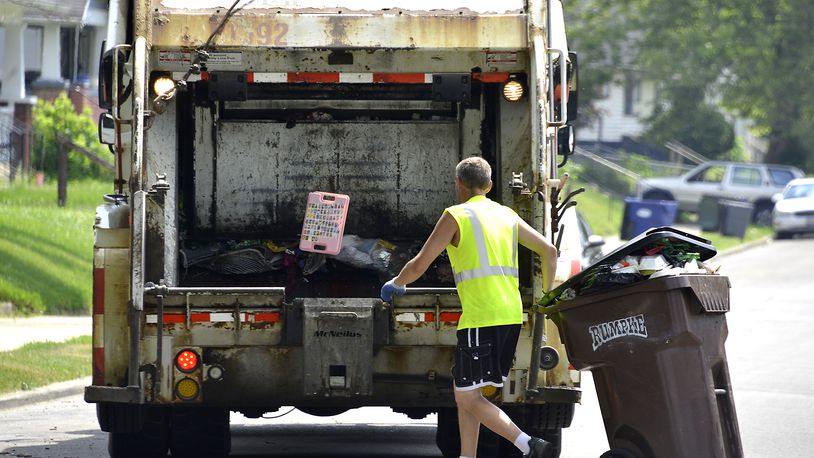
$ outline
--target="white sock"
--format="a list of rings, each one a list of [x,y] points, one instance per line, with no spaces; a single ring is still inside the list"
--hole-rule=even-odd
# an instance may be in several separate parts
[[[460,454],[459,458],[476,458],[474,457],[469,457],[461,455]]]
[[[514,441],[513,444],[521,451],[523,455],[526,455],[531,451],[528,443],[531,438],[530,436],[523,432],[522,431]]]

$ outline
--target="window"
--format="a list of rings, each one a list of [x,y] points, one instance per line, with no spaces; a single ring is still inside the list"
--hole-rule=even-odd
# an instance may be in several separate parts
[[[688,178],[688,182],[715,183],[721,183],[723,179],[725,171],[725,166],[710,166],[698,172],[694,175]]]
[[[762,182],[761,174],[759,169],[751,167],[735,166],[733,170],[732,184],[748,186],[760,186]]]
[[[778,186],[784,186],[790,181],[794,178],[794,174],[789,170],[769,167],[768,169],[771,179],[772,183]]]
[[[625,75],[624,88],[624,115],[635,115],[635,105],[640,101],[641,93],[641,85],[639,77],[632,73],[628,73]]]
[[[814,184],[799,184],[791,187],[787,189],[784,195],[785,199],[799,198],[814,197]]]

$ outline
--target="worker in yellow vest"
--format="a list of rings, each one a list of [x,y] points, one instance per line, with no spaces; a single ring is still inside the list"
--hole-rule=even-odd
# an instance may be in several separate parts
[[[479,429],[481,424],[513,443],[527,458],[553,457],[556,452],[552,444],[539,438],[531,437],[519,429],[503,411],[482,396],[480,388],[487,385],[502,387],[510,371],[522,323],[522,304],[519,289],[517,252],[519,243],[540,255],[542,259],[543,286],[547,291],[551,289],[556,266],[557,250],[545,237],[530,226],[512,210],[485,197],[491,188],[491,168],[487,161],[479,157],[468,157],[456,166],[456,192],[459,204],[446,209],[419,253],[405,265],[401,272],[381,288],[381,299],[387,302],[406,292],[406,285],[419,279],[443,250],[447,250],[453,270],[456,286],[462,306],[462,314],[459,322],[453,371],[455,399],[457,403],[461,441],[461,458],[475,458]]]

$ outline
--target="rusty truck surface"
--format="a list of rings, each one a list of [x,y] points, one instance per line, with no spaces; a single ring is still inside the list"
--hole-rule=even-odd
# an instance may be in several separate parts
[[[418,250],[446,206],[454,205],[454,167],[464,156],[481,155],[492,165],[494,186],[489,197],[510,207],[554,241],[558,229],[558,152],[567,155],[575,103],[576,56],[567,52],[560,1],[340,1],[330,4],[320,0],[111,0],[110,27],[100,70],[100,104],[109,111],[100,118],[100,141],[109,144],[118,168],[113,191],[97,211],[94,252],[93,381],[84,398],[96,405],[101,430],[108,432],[111,457],[226,456],[230,451],[229,412],[256,417],[288,405],[319,416],[367,406],[388,406],[413,418],[438,414],[438,446],[445,457],[458,457],[457,424],[450,373],[460,306],[448,260],[443,254],[407,294],[384,304],[378,290]],[[486,397],[503,406],[522,427],[559,444],[560,429],[569,425],[579,398],[579,373],[570,367],[555,326],[531,309],[542,294],[539,259],[522,248],[519,268],[525,318],[512,372],[502,389],[483,390]],[[332,256],[298,249],[307,196],[313,190],[350,196],[342,252]],[[514,456],[514,447],[485,435],[482,456]]]

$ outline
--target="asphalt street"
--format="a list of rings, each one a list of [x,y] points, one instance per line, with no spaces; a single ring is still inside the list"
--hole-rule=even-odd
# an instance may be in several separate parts
[[[727,316],[729,335],[726,346],[741,435],[746,457],[767,458],[809,457],[814,438],[814,366],[811,362],[814,351],[814,283],[810,274],[814,269],[814,239],[774,242],[712,261],[721,263],[721,272],[731,280],[731,310]],[[383,408],[356,409],[335,417],[314,417],[295,411],[279,418],[249,419],[232,413],[233,457],[440,457],[434,445],[435,416],[413,421]],[[98,431],[93,406],[83,403],[80,395],[0,411],[0,456],[52,458],[100,458],[106,456],[105,435]],[[598,405],[589,374],[585,374],[583,404],[578,406],[573,425],[564,431],[562,458],[596,458],[608,448]],[[267,416],[285,415],[287,408]]]

